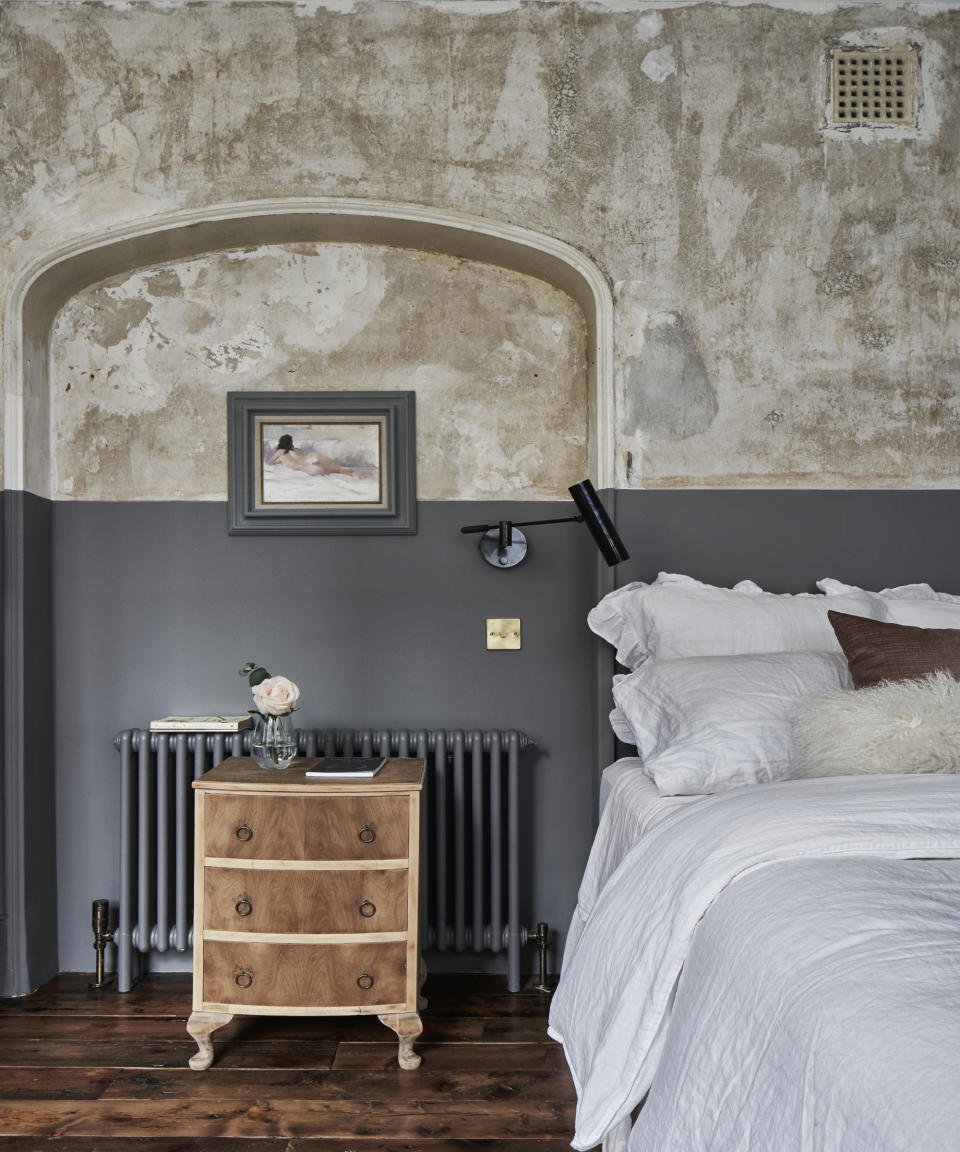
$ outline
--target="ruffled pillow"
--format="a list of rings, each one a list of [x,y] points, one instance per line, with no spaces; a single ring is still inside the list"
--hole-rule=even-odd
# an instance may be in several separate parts
[[[916,583],[883,589],[876,594],[884,604],[890,621],[903,625],[928,628],[960,627],[960,596],[936,591],[927,583]],[[817,582],[817,586],[829,597],[844,596],[865,590],[830,578],[825,578]]]
[[[717,655],[838,650],[837,642],[826,616],[828,608],[879,620],[889,619],[882,601],[873,593],[858,591],[840,597],[819,594],[779,595],[765,592],[750,580],[731,588],[720,588],[675,574],[661,573],[654,584],[632,583],[609,594],[587,615],[590,628],[616,648],[618,661],[629,669],[637,669],[647,658],[670,659]]]

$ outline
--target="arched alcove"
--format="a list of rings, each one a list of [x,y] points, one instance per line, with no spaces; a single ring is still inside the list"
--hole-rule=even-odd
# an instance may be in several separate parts
[[[51,247],[20,272],[6,301],[4,361],[4,480],[8,495],[5,520],[4,701],[4,994],[22,994],[50,975],[50,947],[44,947],[56,884],[53,809],[53,751],[49,703],[54,655],[50,620],[44,618],[54,560],[49,542],[51,484],[49,346],[51,326],[63,303],[88,286],[141,267],[239,247],[314,242],[390,245],[485,263],[539,278],[568,294],[583,311],[588,332],[589,456],[591,475],[599,488],[613,486],[613,305],[609,283],[593,262],[568,244],[515,226],[429,208],[358,200],[319,199],[242,203],[160,215]]]
[[[417,249],[496,265],[539,278],[566,292],[582,309],[588,329],[589,459],[591,475],[598,488],[613,486],[613,307],[610,286],[599,268],[578,250],[554,238],[525,229],[452,212],[372,201],[328,199],[324,200],[254,202],[167,214],[60,245],[35,261],[17,278],[6,307],[6,331],[12,335],[5,348],[4,479],[6,489],[49,495],[48,458],[49,391],[47,349],[51,324],[59,309],[76,292],[94,283],[143,266],[236,247],[299,242],[367,243]]]

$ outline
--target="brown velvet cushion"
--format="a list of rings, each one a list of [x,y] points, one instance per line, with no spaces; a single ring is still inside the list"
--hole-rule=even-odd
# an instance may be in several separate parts
[[[919,678],[942,669],[960,679],[960,629],[921,628],[878,621],[828,610],[828,617],[847,660],[855,688],[871,687],[883,681],[896,681]]]

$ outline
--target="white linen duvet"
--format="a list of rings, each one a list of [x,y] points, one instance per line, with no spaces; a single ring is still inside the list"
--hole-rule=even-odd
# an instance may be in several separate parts
[[[960,858],[960,776],[893,776],[794,780],[731,790],[678,809],[649,829],[599,890],[582,890],[551,1011],[550,1034],[563,1044],[579,1095],[574,1148],[588,1150],[625,1119],[654,1085],[632,1136],[631,1152],[887,1152],[949,1152],[960,1147],[960,869],[948,860]]]

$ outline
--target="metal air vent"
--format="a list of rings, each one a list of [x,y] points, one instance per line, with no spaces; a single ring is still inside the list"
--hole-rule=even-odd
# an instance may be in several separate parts
[[[832,86],[831,123],[841,125],[913,125],[916,121],[916,73],[917,55],[914,49],[904,46],[885,50],[855,50],[835,51],[832,55]]]

